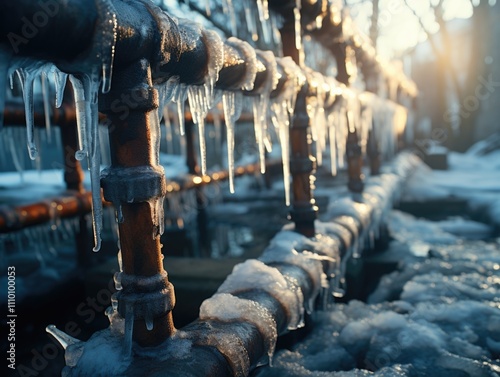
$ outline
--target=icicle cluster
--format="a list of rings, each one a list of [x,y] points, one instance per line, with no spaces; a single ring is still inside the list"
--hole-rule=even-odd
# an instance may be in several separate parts
[[[79,160],[88,159],[91,178],[92,202],[94,225],[95,251],[99,250],[101,241],[100,235],[102,227],[102,205],[100,193],[100,150],[98,126],[98,113],[97,106],[99,89],[102,81],[102,92],[107,93],[110,89],[117,29],[117,18],[112,2],[108,0],[96,0],[98,15],[96,45],[94,49],[95,55],[89,57],[88,71],[80,74],[69,75],[73,87],[77,111],[78,142],[79,149],[74,156]],[[27,142],[28,152],[31,159],[35,160],[39,154],[35,143],[34,122],[34,83],[40,80],[45,113],[45,118],[47,137],[51,136],[50,108],[49,101],[51,80],[52,76],[55,87],[55,107],[61,107],[64,89],[68,75],[60,71],[50,63],[25,59],[15,60],[9,70],[9,60],[8,55],[0,66],[0,70],[6,74],[1,77],[10,77],[11,87],[13,87],[13,75],[16,74],[21,84],[25,106]],[[2,115],[5,99],[5,92],[0,97],[0,108]]]
[[[229,188],[231,193],[234,193],[234,154],[235,142],[234,138],[235,132],[235,124],[241,114],[243,103],[243,96],[241,92],[227,91],[223,93],[222,98],[227,136],[227,149],[228,161],[229,183]]]
[[[285,195],[286,206],[290,206],[290,159],[289,136],[289,130],[291,123],[291,118],[294,112],[296,99],[298,92],[306,79],[300,68],[295,64],[291,58],[286,57],[279,60],[286,74],[287,79],[279,95],[271,101],[271,106],[272,120],[279,136],[279,140],[281,148],[282,155]]]
[[[274,54],[269,51],[264,52],[258,52],[259,56],[267,62],[266,66],[270,79],[266,80],[262,93],[258,96],[254,97],[253,104],[254,130],[259,153],[260,169],[261,173],[264,174],[266,169],[265,160],[265,141],[267,138],[267,128],[268,112],[271,92],[277,87],[279,80],[279,73],[277,67],[277,63]]]

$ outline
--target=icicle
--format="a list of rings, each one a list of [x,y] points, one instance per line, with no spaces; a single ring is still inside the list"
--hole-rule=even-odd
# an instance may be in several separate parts
[[[174,150],[173,135],[172,125],[168,108],[168,106],[163,107],[163,117],[165,128],[165,139],[167,143],[167,153],[174,154]]]
[[[152,209],[152,218],[155,229],[153,233],[153,240],[160,236],[164,233],[164,197],[158,197],[151,200],[150,205]]]
[[[64,97],[64,92],[66,85],[68,74],[61,72],[54,66],[53,67],[53,72],[56,91],[55,107],[60,108],[62,104]]]
[[[205,90],[203,86],[191,86],[188,90],[188,99],[191,113],[193,118],[193,122],[198,125],[199,141],[200,152],[201,162],[201,174],[205,175],[207,170],[206,161],[206,150],[205,127],[205,118],[209,110],[208,103],[205,94]]]
[[[125,358],[131,357],[132,351],[132,337],[134,325],[134,307],[129,303],[126,307],[124,333],[123,351]]]
[[[185,120],[184,116],[185,112],[185,103],[188,96],[188,87],[184,84],[180,84],[179,88],[175,96],[174,97],[173,101],[177,103],[177,110],[178,114],[179,124],[180,135],[183,136],[185,135]]]
[[[159,98],[159,105],[158,109],[160,122],[164,114],[164,112],[166,107],[178,93],[179,89],[180,81],[180,76],[172,76],[165,82],[161,84],[155,84],[155,88],[158,90]]]
[[[57,329],[55,325],[48,325],[46,328],[46,332],[53,336],[59,343],[63,348],[66,351],[67,347],[75,344],[82,342],[70,336],[62,331],[58,329]]]
[[[85,97],[84,85],[82,81],[78,78],[76,76],[70,75],[69,78],[72,84],[73,92],[75,103],[77,121],[77,125],[78,143],[79,150],[75,152],[75,158],[80,161],[84,159],[88,155],[87,124],[89,120],[87,118],[89,115],[87,107],[87,103]]]
[[[305,78],[299,68],[290,57],[280,59],[281,63],[285,71],[287,78],[279,97],[273,99],[271,107],[273,114],[272,119],[275,127],[278,131],[282,154],[283,172],[286,205],[290,205],[290,169],[289,136],[290,118],[294,111],[296,99],[299,88],[303,85]]]
[[[289,206],[291,197],[290,192],[290,168],[289,145],[289,133],[290,121],[286,103],[287,102],[283,101],[280,103],[274,102],[272,105],[272,109],[274,113],[272,119],[275,127],[278,131],[278,135],[281,148],[283,170],[283,174],[285,194],[285,202],[287,206]]]
[[[229,173],[229,188],[231,193],[234,193],[234,129],[236,121],[238,120],[241,114],[242,106],[242,93],[230,92],[224,92],[222,99],[223,99],[223,104],[227,136],[228,171]]]
[[[47,73],[42,71],[41,78],[41,83],[43,99],[44,113],[46,129],[46,133],[49,144],[51,141],[51,110],[49,102],[49,83],[47,77]]]
[[[253,101],[254,130],[259,153],[260,168],[261,174],[264,174],[266,169],[264,137],[265,132],[265,124],[267,113],[268,99],[265,95],[261,95],[254,98]]]
[[[257,144],[258,144],[260,167],[261,174],[264,174],[266,169],[265,162],[265,141],[267,134],[267,116],[270,99],[270,94],[277,86],[279,79],[276,60],[274,56],[271,52],[259,52],[258,53],[261,58],[265,59],[267,63],[266,66],[269,72],[270,79],[266,80],[266,86],[258,97],[255,97],[253,101],[254,129]]]
[[[347,116],[345,108],[341,107],[339,110],[337,115],[338,119],[338,124],[336,128],[337,135],[338,165],[341,168],[345,167],[346,157],[346,148],[347,132],[348,132],[347,125]]]
[[[115,51],[115,47],[117,35],[117,30],[118,26],[116,12],[113,4],[111,0],[98,0],[96,3],[99,19],[98,27],[101,33],[101,38],[99,42],[100,51],[99,56],[102,68],[102,93],[108,93],[111,88],[112,73]]]
[[[99,251],[101,244],[102,220],[102,204],[100,186],[100,151],[97,102],[98,98],[99,82],[98,74],[95,72],[90,75],[82,75],[82,81],[73,76],[69,76],[74,88],[75,98],[77,105],[77,120],[79,135],[80,153],[77,157],[82,158],[87,155],[89,159],[89,166],[91,179],[92,205],[94,240],[95,245],[93,251]]]
[[[18,68],[16,71],[22,86],[23,96],[25,108],[26,125],[27,139],[27,145],[30,158],[34,161],[38,154],[37,148],[35,144],[34,137],[34,110],[33,87],[35,76],[32,70],[23,68]]]
[[[205,0],[205,11],[207,16],[210,17],[211,15],[210,0]]]

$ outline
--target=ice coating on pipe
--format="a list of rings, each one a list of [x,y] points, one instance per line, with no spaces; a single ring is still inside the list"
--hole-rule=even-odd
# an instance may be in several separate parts
[[[207,345],[215,346],[229,361],[235,377],[245,377],[249,375],[250,367],[250,360],[247,349],[244,346],[238,334],[238,329],[235,329],[234,333],[227,333],[220,334],[213,332],[207,336]]]
[[[227,135],[227,149],[228,161],[229,183],[229,188],[231,193],[234,193],[234,154],[235,142],[234,138],[235,132],[235,123],[240,117],[243,105],[243,98],[241,92],[225,91],[222,96],[222,100],[224,112]]]
[[[227,41],[231,44],[237,47],[242,52],[244,56],[245,66],[245,74],[242,80],[241,88],[250,92],[254,87],[255,80],[257,73],[257,58],[255,49],[245,42],[231,36]]]
[[[235,293],[242,291],[260,289],[268,293],[282,304],[286,309],[289,316],[288,320],[287,327],[296,328],[300,322],[301,304],[294,293],[288,289],[288,283],[281,273],[275,268],[266,265],[260,261],[256,260],[247,260],[246,262],[236,265],[231,273],[217,291],[219,293]]]
[[[259,361],[259,365],[271,364],[278,334],[277,333],[276,322],[268,310],[257,302],[236,297],[228,293],[218,293],[201,303],[199,318],[203,320],[211,319],[226,322],[243,321],[251,323],[256,327],[263,338],[265,343],[267,354]],[[282,278],[285,284],[287,282]]]
[[[214,88],[219,76],[219,73],[223,66],[224,62],[224,44],[219,34],[214,31],[204,29],[202,32],[206,42],[205,44],[208,52],[208,74],[206,78],[206,89],[208,101],[208,107],[211,108],[214,106]]]
[[[286,263],[294,265],[305,271],[313,282],[312,293],[307,302],[307,311],[311,313],[314,306],[314,302],[318,296],[321,290],[325,286],[326,277],[323,278],[323,271],[321,262],[315,258],[315,255],[311,253],[299,253],[294,249],[287,247],[270,247],[265,250],[263,254],[259,259],[261,261],[267,264],[274,263]],[[293,326],[289,326],[289,329],[294,329]],[[298,325],[296,322],[294,325]]]

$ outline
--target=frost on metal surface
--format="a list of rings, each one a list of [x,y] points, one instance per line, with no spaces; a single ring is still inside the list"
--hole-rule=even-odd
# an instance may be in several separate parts
[[[211,319],[228,322],[241,321],[248,322],[254,325],[264,339],[266,351],[266,355],[259,360],[258,365],[271,364],[278,334],[277,333],[276,323],[272,316],[265,307],[254,301],[236,297],[228,293],[218,293],[203,302],[200,308],[200,319],[204,320]]]

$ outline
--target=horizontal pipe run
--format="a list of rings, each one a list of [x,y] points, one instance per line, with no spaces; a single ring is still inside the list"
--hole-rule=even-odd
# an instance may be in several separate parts
[[[270,334],[264,334],[259,331],[252,332],[254,339],[248,339],[249,333],[236,330],[241,326],[254,326],[251,321],[233,320],[229,322],[224,319],[223,308],[221,308],[221,318],[199,319],[180,330],[189,333],[200,327],[215,333],[217,325],[234,327],[235,331],[231,336],[221,330],[217,336],[219,343],[218,349],[220,353],[228,357],[228,344],[234,341],[235,333],[239,339],[238,344],[243,345],[249,358],[248,363],[251,371],[265,355],[267,349],[261,347],[263,343],[266,344],[266,337]],[[279,291],[275,291],[271,288],[264,290],[258,287],[263,271],[264,270],[256,268],[252,281],[244,280],[238,286],[233,285],[234,296],[240,299],[254,300],[271,315],[276,324],[276,330],[279,335],[284,334],[291,314],[287,312],[290,308],[283,307]],[[397,158],[389,172],[381,176],[374,178],[373,182],[369,182],[366,192],[375,196],[378,189],[384,188],[384,198],[377,204],[384,205],[391,205],[394,198],[400,187],[412,172],[415,165],[415,156],[408,154],[403,154]],[[368,227],[363,228],[361,223],[353,214],[335,216],[319,226],[317,230],[339,240],[335,247],[348,243],[353,247],[367,237]],[[295,264],[291,265],[286,262],[273,262],[266,265],[278,270],[280,275],[295,282],[302,292],[304,304],[313,297],[314,287],[316,277],[311,277],[308,268]],[[242,271],[236,267],[223,285],[232,280]],[[231,365],[237,365],[240,360],[234,355],[227,361]],[[344,240],[348,235],[340,235],[346,231],[334,230],[338,228],[346,229],[350,236],[348,240]],[[328,270],[327,264],[322,264],[322,273],[327,274]],[[294,253],[293,248],[297,247],[297,244],[290,243],[290,253]],[[394,184],[385,186],[384,180],[394,182]],[[192,376],[209,376],[205,373],[197,373]],[[370,207],[370,211],[375,212],[381,208]],[[351,250],[345,258],[354,254]],[[272,242],[269,248],[277,247]],[[331,290],[325,290],[326,294],[330,294]],[[332,301],[327,296],[326,302]],[[344,257],[341,264],[345,265]],[[324,256],[323,252],[317,253]],[[325,302],[324,299],[317,302]],[[201,335],[203,339],[207,335]],[[263,256],[267,255],[265,250]],[[192,337],[197,338],[193,333]],[[332,250],[332,255],[336,252]]]
[[[77,216],[85,215],[91,212],[91,192],[81,193],[76,192],[63,196],[53,198],[23,206],[12,206],[8,205],[0,206],[0,233],[6,233],[18,230],[27,227],[42,224],[57,218],[69,218]],[[174,178],[167,183],[167,192],[174,193],[186,191],[199,187],[225,181],[229,179],[229,171],[222,170],[202,177],[190,175],[183,177]],[[235,177],[246,175],[251,175],[260,172],[259,164],[247,164],[249,165],[235,167]],[[280,160],[272,160],[265,163],[268,168],[282,165]],[[110,205],[112,204],[103,200],[103,204]]]
[[[68,218],[86,214],[91,212],[91,193],[79,193],[75,192],[70,195],[50,199],[40,202],[22,206],[16,206],[6,205],[0,206],[0,233],[5,233],[19,230],[20,229],[45,223],[55,219]]]

